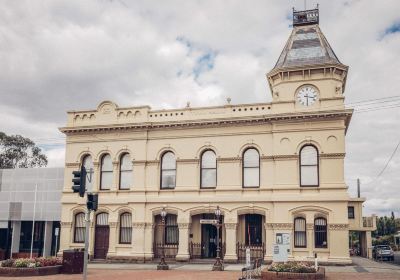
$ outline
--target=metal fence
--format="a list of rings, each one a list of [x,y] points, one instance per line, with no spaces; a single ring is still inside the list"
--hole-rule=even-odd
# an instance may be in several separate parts
[[[176,256],[178,252],[178,248],[179,248],[178,244],[164,244],[164,245],[161,243],[155,243],[154,242],[153,247],[154,258],[161,258],[162,256],[163,248],[164,246],[164,250],[165,258],[174,259]]]
[[[250,254],[251,260],[258,259],[264,259],[265,251],[265,243],[264,243],[257,245],[253,245],[249,246],[245,244],[241,243],[238,242],[236,245],[236,251],[239,263],[240,262],[246,261],[246,248],[250,248]]]
[[[203,254],[202,253],[202,244],[200,243],[189,242],[189,249],[190,259],[198,259],[202,258]],[[221,258],[223,259],[225,255],[226,251],[226,244],[224,241],[221,245]]]

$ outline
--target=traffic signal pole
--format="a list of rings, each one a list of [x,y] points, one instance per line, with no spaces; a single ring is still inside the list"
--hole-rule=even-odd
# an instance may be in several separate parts
[[[90,221],[90,211],[87,207],[86,212],[85,219],[86,223],[85,236],[85,240],[84,259],[83,276],[83,280],[86,280],[87,278],[87,273],[88,255],[89,239]]]

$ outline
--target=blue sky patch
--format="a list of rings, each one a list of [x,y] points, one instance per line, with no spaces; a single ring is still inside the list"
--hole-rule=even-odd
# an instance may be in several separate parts
[[[393,33],[400,32],[400,21],[399,21],[395,23],[385,30],[385,35],[387,35]]]

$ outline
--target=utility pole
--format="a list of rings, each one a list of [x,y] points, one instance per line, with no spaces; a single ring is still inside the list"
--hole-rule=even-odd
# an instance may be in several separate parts
[[[357,182],[357,197],[360,198],[361,197],[360,194],[360,180],[358,177]]]
[[[90,221],[90,211],[87,207],[86,212],[85,219],[86,223],[85,234],[85,240],[84,259],[83,276],[83,280],[86,280],[87,278],[87,273],[88,255],[89,239]]]

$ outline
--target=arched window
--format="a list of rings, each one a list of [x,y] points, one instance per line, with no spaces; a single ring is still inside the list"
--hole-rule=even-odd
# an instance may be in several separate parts
[[[92,157],[89,155],[87,155],[83,158],[82,163],[82,164],[85,168],[87,173],[86,180],[86,188],[88,192],[91,192],[92,190],[92,185],[90,181],[89,183],[89,180],[92,175],[93,178],[93,173],[94,167]]]
[[[122,244],[131,244],[132,236],[132,218],[131,214],[126,212],[126,213],[121,214],[120,219],[120,232],[119,243]]]
[[[300,151],[300,186],[319,186],[319,172],[318,155],[318,151],[316,147],[312,145],[304,145]]]
[[[113,181],[113,166],[111,157],[108,153],[102,157],[101,162],[101,169],[100,188],[102,190],[107,190],[111,189]]]
[[[259,187],[260,183],[260,159],[258,151],[254,148],[249,148],[244,152],[243,157],[243,187]]]
[[[131,158],[129,154],[123,154],[120,159],[120,168],[119,185],[119,189],[123,190],[124,189],[129,189],[132,185],[132,163]]]
[[[96,217],[96,226],[109,226],[108,221],[108,215],[109,217],[108,213],[104,212],[97,214]]]
[[[165,244],[178,244],[179,242],[179,230],[177,222],[177,215],[171,214],[167,214],[165,221],[165,237],[164,235],[165,240]]]
[[[315,243],[315,248],[327,248],[327,222],[325,218],[316,218],[314,222]]]
[[[217,183],[217,168],[216,157],[215,153],[211,150],[206,150],[208,151],[203,152],[201,158],[201,188],[212,188],[216,187]]]
[[[85,237],[85,214],[81,212],[75,215],[74,228],[74,243],[84,243]]]
[[[175,188],[176,180],[176,162],[174,154],[171,152],[167,152],[162,156],[161,163],[161,189],[171,189]]]
[[[307,246],[306,237],[306,220],[303,218],[295,218],[294,223],[294,247],[299,248],[304,248]]]

